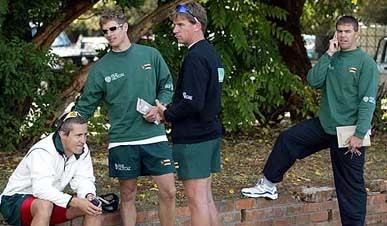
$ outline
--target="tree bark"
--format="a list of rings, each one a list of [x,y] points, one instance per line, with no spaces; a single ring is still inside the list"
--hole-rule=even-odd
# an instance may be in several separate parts
[[[64,9],[62,14],[55,19],[49,24],[43,25],[31,42],[38,46],[48,48],[52,44],[56,37],[72,23],[77,18],[88,10],[92,8],[92,6],[100,0],[81,0],[83,1],[75,0],[69,0],[66,5]]]
[[[294,41],[290,47],[281,42],[278,43],[279,50],[284,62],[288,67],[292,73],[299,75],[305,82],[308,70],[311,68],[311,64],[307,56],[307,53],[304,45],[304,41],[301,33],[300,18],[303,12],[303,8],[306,0],[273,0],[269,2],[272,5],[281,8],[285,10],[289,13],[286,21],[272,20],[274,22],[281,27],[282,27],[293,35]]]

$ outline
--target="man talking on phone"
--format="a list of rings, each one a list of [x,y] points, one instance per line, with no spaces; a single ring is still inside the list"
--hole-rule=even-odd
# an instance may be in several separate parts
[[[278,195],[275,183],[282,181],[284,175],[297,159],[302,159],[323,149],[330,148],[330,153],[334,178],[342,225],[347,226],[363,226],[365,222],[367,196],[363,176],[364,172],[365,150],[362,144],[364,137],[371,126],[371,122],[375,106],[379,75],[376,64],[373,59],[357,46],[359,24],[353,16],[343,16],[337,21],[335,36],[331,39],[327,52],[320,58],[318,62],[309,72],[307,77],[309,85],[314,88],[321,89],[322,95],[320,106],[319,116],[301,123],[292,127],[280,134],[263,170],[263,176],[254,187],[241,189],[242,194],[248,197],[265,197],[277,200]],[[355,132],[347,141],[348,147],[339,149],[336,134],[336,126],[356,126]]]

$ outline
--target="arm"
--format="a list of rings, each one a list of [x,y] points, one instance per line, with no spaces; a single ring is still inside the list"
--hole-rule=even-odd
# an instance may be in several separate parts
[[[184,78],[181,85],[182,91],[182,96],[179,102],[173,103],[164,113],[165,120],[169,122],[175,122],[180,120],[193,113],[202,111],[204,107],[205,103],[205,97],[207,86],[209,73],[203,62],[199,57],[192,56],[185,61],[182,69],[184,74]]]
[[[82,117],[87,120],[91,117],[95,110],[102,100],[104,94],[103,89],[103,81],[99,81],[102,79],[98,79],[97,73],[93,70],[89,72],[89,74],[85,85],[82,93],[75,105],[75,109],[74,110],[79,112]]]
[[[157,98],[161,103],[165,104],[169,104],[171,101],[173,93],[173,83],[171,74],[167,65],[163,58],[159,52],[157,52],[155,66],[156,64],[157,76]]]
[[[322,88],[325,84],[325,82],[328,71],[331,61],[333,55],[340,50],[340,49],[337,38],[337,34],[336,32],[334,36],[330,41],[329,47],[326,53],[322,56],[321,57],[316,65],[308,72],[307,79],[310,86],[314,88]]]
[[[314,88],[322,88],[325,84],[326,77],[328,72],[329,66],[331,62],[331,56],[329,56],[326,52],[319,60],[309,71],[307,76],[307,80],[310,86]]]
[[[363,64],[360,73],[358,97],[360,101],[358,108],[358,117],[357,121],[356,126],[355,136],[359,138],[363,139],[367,132],[370,128],[372,119],[376,104],[377,93],[379,78],[379,73],[376,65],[374,61],[370,58],[365,58],[367,59]]]
[[[32,195],[40,199],[48,200],[56,205],[61,207],[66,208],[71,200],[71,195],[61,192],[57,188],[53,186],[55,174],[54,173],[56,169],[55,164],[55,159],[50,153],[43,149],[36,149],[29,154],[27,162],[27,166],[31,173],[32,191]]]
[[[70,187],[76,192],[78,197],[81,198],[87,198],[87,195],[91,194],[94,196],[96,195],[95,180],[91,158],[90,151],[86,146],[85,150],[86,156],[82,155],[77,161],[81,161],[77,164],[79,166],[78,167],[75,174],[70,182]]]

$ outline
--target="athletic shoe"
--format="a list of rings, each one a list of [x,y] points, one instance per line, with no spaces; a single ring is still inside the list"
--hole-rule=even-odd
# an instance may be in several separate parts
[[[273,200],[278,198],[278,195],[276,186],[270,187],[263,182],[263,178],[261,179],[260,179],[254,187],[247,188],[243,188],[241,191],[241,192],[244,196],[249,197],[256,198],[261,197],[273,199]]]

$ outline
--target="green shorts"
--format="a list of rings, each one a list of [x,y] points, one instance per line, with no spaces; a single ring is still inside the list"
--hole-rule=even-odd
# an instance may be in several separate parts
[[[221,138],[215,139],[203,142],[191,144],[173,144],[173,156],[175,163],[176,170],[178,175],[178,179],[182,180],[195,179],[205,178],[209,177],[211,173],[220,172],[220,148]]]
[[[21,207],[22,204],[24,200],[28,197],[30,197],[28,195],[20,194],[14,194],[16,195],[8,196],[2,196],[0,208],[0,211],[7,223],[13,225],[17,225],[17,226],[21,225],[20,215]]]
[[[159,143],[140,145],[127,145],[119,146],[109,149],[109,154],[108,158],[109,162],[109,177],[115,177],[119,179],[134,179],[140,176],[145,176],[150,175],[155,176],[162,175],[175,172],[174,167],[174,163],[172,157],[172,151],[167,142],[159,142]]]

